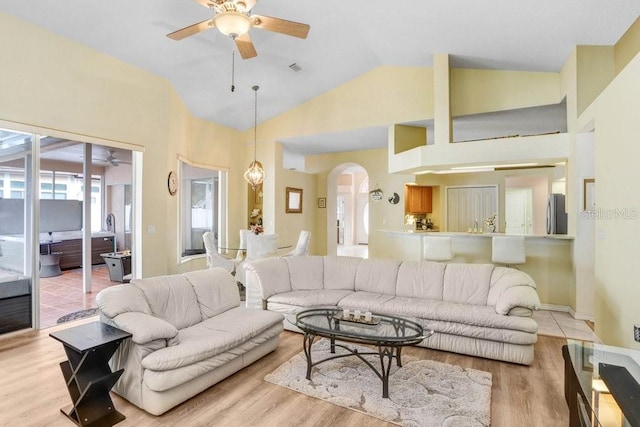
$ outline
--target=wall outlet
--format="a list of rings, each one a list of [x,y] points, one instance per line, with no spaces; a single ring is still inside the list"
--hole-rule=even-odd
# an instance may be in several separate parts
[[[155,225],[148,225],[147,227],[147,231],[149,234],[153,234],[156,233],[156,229]]]

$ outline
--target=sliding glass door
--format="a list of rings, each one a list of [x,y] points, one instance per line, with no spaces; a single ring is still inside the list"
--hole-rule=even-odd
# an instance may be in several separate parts
[[[0,129],[0,334],[32,327],[37,320],[37,313],[33,290],[34,280],[34,270],[33,231],[35,224],[33,210],[33,181],[38,179],[34,172],[37,168],[34,156],[38,142],[34,136],[5,129]]]
[[[45,328],[95,311],[95,295],[103,288],[123,282],[123,277],[114,280],[105,262],[109,254],[128,251],[129,263],[137,254],[131,254],[134,233],[132,218],[134,212],[132,150],[108,147],[69,139],[18,132],[0,128],[0,334],[27,328]]]

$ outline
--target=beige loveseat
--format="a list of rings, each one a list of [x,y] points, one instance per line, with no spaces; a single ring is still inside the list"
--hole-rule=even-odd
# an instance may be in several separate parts
[[[112,369],[126,369],[113,390],[118,394],[151,414],[159,415],[255,361],[277,348],[280,334],[283,329],[283,316],[276,313],[241,307],[238,289],[234,278],[221,267],[176,275],[134,280],[129,284],[113,286],[101,291],[96,298],[101,316],[101,321],[132,333],[132,337],[122,343],[110,362]]]
[[[534,282],[527,274],[515,269],[485,264],[448,264],[428,261],[409,262],[387,259],[369,259],[329,256],[302,256],[264,259],[253,261],[246,265],[247,306],[284,314],[293,323],[295,314],[303,308],[328,305],[371,311],[376,313],[404,315],[417,318],[424,328],[435,330],[434,334],[419,345],[430,348],[528,365],[534,359],[534,345],[537,340],[537,325],[531,315],[540,305]],[[286,320],[283,327],[293,330],[298,329]]]

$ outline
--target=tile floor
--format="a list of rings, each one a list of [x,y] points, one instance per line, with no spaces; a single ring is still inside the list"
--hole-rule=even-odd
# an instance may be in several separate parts
[[[538,325],[538,334],[543,335],[554,336],[587,341],[600,342],[599,338],[595,334],[585,321],[574,319],[569,313],[565,312],[543,310],[535,311],[533,317]]]
[[[56,325],[59,318],[65,315],[82,310],[96,307],[95,301],[95,297],[99,291],[111,285],[120,283],[110,281],[106,265],[97,265],[92,267],[92,292],[87,294],[83,293],[82,288],[82,268],[63,271],[62,275],[54,277],[40,279],[40,320],[41,328],[45,328]]]

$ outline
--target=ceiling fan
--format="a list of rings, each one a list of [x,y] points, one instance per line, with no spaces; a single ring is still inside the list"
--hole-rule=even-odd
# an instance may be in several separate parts
[[[210,9],[214,12],[213,18],[186,27],[168,34],[167,37],[177,41],[214,27],[233,39],[243,59],[255,57],[257,53],[248,33],[253,27],[305,39],[310,29],[309,25],[277,18],[254,14],[250,14],[251,9],[255,6],[257,0],[195,0],[200,4]]]
[[[93,160],[104,163],[108,163],[112,166],[118,166],[122,163],[124,163],[128,164],[128,162],[125,162],[115,156],[115,150],[107,150],[108,156],[105,158],[94,158]]]

